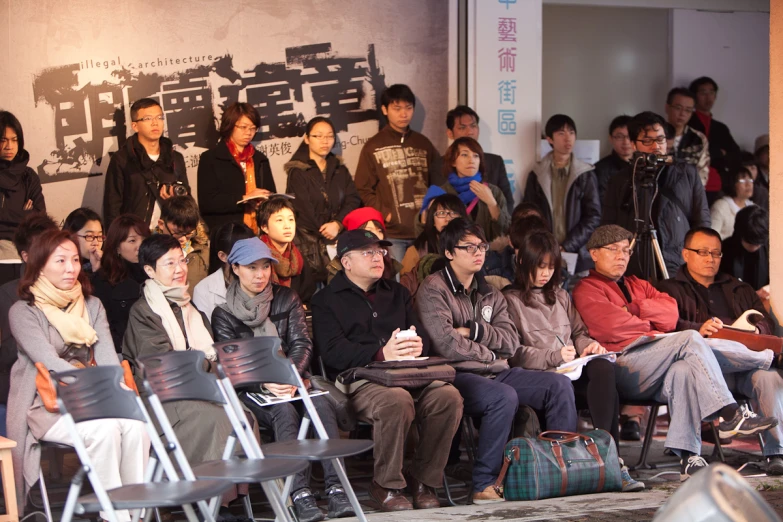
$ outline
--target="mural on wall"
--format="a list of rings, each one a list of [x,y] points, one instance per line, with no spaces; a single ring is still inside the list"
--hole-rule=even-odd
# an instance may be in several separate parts
[[[146,97],[154,98],[161,104],[166,120],[167,135],[184,155],[189,168],[197,168],[200,154],[218,141],[218,125],[223,109],[234,102],[248,102],[257,108],[261,118],[261,125],[254,139],[255,146],[270,157],[291,155],[305,131],[307,120],[316,115],[330,116],[338,132],[348,131],[350,124],[379,120],[378,98],[386,86],[383,71],[375,56],[375,45],[370,43],[364,56],[342,56],[327,42],[285,49],[285,62],[273,63],[261,62],[251,69],[236,71],[231,54],[157,58],[150,62],[124,63],[121,56],[109,60],[97,61],[90,59],[77,63],[43,69],[34,75],[32,87],[36,106],[45,105],[55,114],[52,120],[54,141],[50,155],[36,166],[43,184],[101,175],[103,162],[125,142],[129,126],[129,107],[135,100]],[[79,76],[88,69],[94,79],[96,69],[102,70],[103,82],[85,81]],[[358,136],[348,136],[342,146],[357,145],[366,140]],[[182,69],[174,73],[160,74],[154,69],[173,65]]]

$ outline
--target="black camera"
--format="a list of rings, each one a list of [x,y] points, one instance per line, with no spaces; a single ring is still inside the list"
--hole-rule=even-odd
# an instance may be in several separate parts
[[[653,153],[645,153],[636,151],[633,155],[631,162],[634,167],[634,169],[637,173],[641,171],[655,173],[668,162],[670,156]]]
[[[189,191],[187,186],[183,182],[177,181],[178,182],[160,184],[160,187],[166,187],[166,191],[172,194],[172,196],[185,196],[189,195]]]

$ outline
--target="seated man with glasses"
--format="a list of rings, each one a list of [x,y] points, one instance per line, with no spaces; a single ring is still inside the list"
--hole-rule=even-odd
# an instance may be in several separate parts
[[[697,227],[708,227],[712,223],[703,185],[694,166],[679,161],[664,166],[657,178],[657,194],[652,205],[652,223],[656,230],[664,261],[669,275],[674,275],[683,262],[681,255],[685,236],[690,229]],[[636,223],[632,161],[627,169],[617,173],[609,184],[603,204],[601,223],[618,225],[630,231],[636,231]],[[667,142],[664,127],[666,123],[659,115],[651,112],[643,112],[633,117],[628,124],[628,131],[635,151],[663,155],[667,154]],[[641,259],[638,255],[630,259],[627,268],[629,274],[642,276]]]
[[[708,465],[700,456],[701,446],[701,420],[723,417],[718,433],[724,437],[738,433],[753,434],[775,427],[779,421],[774,417],[759,417],[739,406],[729,390],[722,374],[724,369],[710,346],[696,330],[688,330],[666,334],[675,330],[679,320],[677,302],[670,296],[658,291],[648,282],[625,273],[632,251],[629,244],[634,234],[616,225],[604,225],[594,232],[587,245],[595,265],[589,276],[578,283],[573,292],[574,303],[588,328],[590,336],[610,351],[618,353],[615,375],[621,398],[633,400],[653,400],[667,404],[671,419],[665,445],[681,457],[680,480],[687,480],[691,475]]]
[[[312,300],[314,344],[323,361],[329,378],[333,379],[341,372],[377,361],[392,360],[428,355],[430,340],[413,308],[410,293],[394,280],[383,278],[386,249],[391,243],[380,239],[369,230],[355,229],[343,233],[338,237],[337,252],[342,268],[325,288],[314,295]],[[368,494],[379,504],[382,512],[441,507],[434,490],[441,485],[452,439],[460,424],[462,413],[462,399],[458,391],[449,384],[412,390],[366,382],[348,393],[358,419],[372,424],[374,444],[374,473]],[[403,461],[408,433],[415,420],[418,424],[419,441],[407,472],[403,472]],[[413,504],[402,493],[407,486],[412,495]],[[397,336],[403,330],[409,335]]]
[[[671,152],[676,159],[695,166],[703,185],[707,186],[710,173],[710,160],[708,140],[703,133],[689,126],[688,123],[695,109],[695,95],[685,87],[678,87],[670,90],[668,94],[665,107],[667,120],[675,129],[674,146]],[[716,190],[711,184],[709,190]],[[720,191],[720,182],[716,188]]]
[[[198,207],[194,199],[190,196],[174,196],[164,201],[161,210],[161,216],[153,233],[169,235],[177,239],[183,250],[188,267],[187,279],[188,283],[188,289],[191,295],[195,286],[208,275],[209,263],[209,239],[205,226],[201,220]]]
[[[130,112],[134,134],[126,140],[117,152],[112,155],[106,174],[104,193],[103,213],[104,221],[108,227],[118,215],[125,213],[135,214],[153,229],[160,215],[162,202],[175,194],[175,187],[182,187],[189,191],[189,184],[183,155],[173,149],[172,141],[163,135],[165,124],[165,117],[159,102],[150,98],[142,98],[131,104]]]
[[[573,388],[568,377],[552,372],[527,370],[520,367],[510,368],[507,359],[514,355],[519,345],[519,337],[502,293],[488,284],[480,274],[489,245],[481,228],[460,218],[450,222],[440,234],[441,249],[448,261],[445,268],[427,277],[420,286],[417,294],[416,307],[425,329],[431,340],[433,352],[450,360],[457,371],[454,385],[463,397],[465,414],[481,419],[477,456],[473,470],[473,503],[486,503],[504,500],[495,486],[502,465],[504,447],[510,436],[515,415],[520,404],[529,406],[543,413],[545,430],[576,431],[577,418]]]
[[[658,284],[658,289],[672,296],[677,302],[679,313],[676,330],[698,330],[712,348],[731,389],[758,402],[760,414],[783,418],[783,378],[777,370],[783,366],[780,355],[775,355],[770,349],[759,352],[749,350],[741,344],[721,339],[709,339],[712,335],[725,326],[729,326],[748,310],[759,311],[755,325],[757,333],[772,334],[774,330],[774,323],[767,313],[759,297],[751,286],[732,276],[718,271],[722,255],[720,235],[711,228],[698,228],[690,231],[687,236],[683,255],[686,264],[681,267],[676,276]],[[763,433],[763,452],[768,461],[767,474],[783,475],[783,425]]]

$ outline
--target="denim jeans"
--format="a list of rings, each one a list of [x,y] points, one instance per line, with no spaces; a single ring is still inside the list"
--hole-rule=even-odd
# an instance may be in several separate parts
[[[407,249],[413,244],[414,240],[402,239],[395,239],[387,238],[385,239],[393,244],[389,249],[390,253],[393,258],[401,263]]]
[[[709,418],[726,406],[736,403],[724,380],[720,366],[712,349],[698,332],[690,330],[671,334],[653,341],[626,349],[618,356],[616,364],[616,379],[621,398],[640,400],[655,400],[667,404],[671,419],[665,446],[674,450],[685,450],[699,455],[701,447],[701,421]]]

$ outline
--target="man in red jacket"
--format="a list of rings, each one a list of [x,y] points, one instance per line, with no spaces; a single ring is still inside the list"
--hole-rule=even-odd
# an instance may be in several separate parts
[[[775,427],[778,421],[773,417],[761,417],[738,407],[722,376],[720,367],[711,349],[700,334],[694,330],[665,334],[676,329],[678,317],[677,302],[666,294],[657,291],[651,284],[634,276],[624,276],[632,251],[630,244],[632,233],[616,225],[604,225],[595,230],[586,246],[596,266],[589,276],[578,283],[573,292],[574,302],[592,337],[609,350],[618,353],[616,374],[618,390],[627,399],[650,399],[667,403],[671,419],[665,445],[681,456],[680,477],[682,481],[708,465],[700,456],[701,445],[700,434],[701,420],[716,416],[726,419],[720,423],[720,436],[738,433],[753,434]]]

